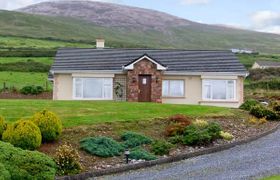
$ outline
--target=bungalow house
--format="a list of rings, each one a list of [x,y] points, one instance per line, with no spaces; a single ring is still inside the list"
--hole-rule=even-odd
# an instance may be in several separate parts
[[[221,106],[228,107],[239,107],[243,100],[243,81],[248,72],[231,51],[188,50],[128,49],[111,49],[101,48],[105,44],[101,42],[96,44],[98,48],[94,49],[84,48],[69,48],[59,49],[55,58],[55,61],[51,69],[51,73],[54,77],[53,100],[111,100],[135,102],[152,102],[163,103],[186,104],[195,104]]]
[[[280,62],[268,61],[257,61],[253,64],[252,69],[260,69],[275,68],[280,68]]]

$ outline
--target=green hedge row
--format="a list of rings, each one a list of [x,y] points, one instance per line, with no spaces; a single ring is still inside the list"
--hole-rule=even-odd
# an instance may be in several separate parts
[[[275,80],[265,81],[260,81],[251,83],[247,85],[245,85],[245,88],[256,89],[264,89],[275,90],[279,90],[280,88],[280,80],[278,79],[273,79]]]
[[[56,54],[56,50],[52,49],[46,49],[40,50],[42,49],[26,50],[17,49],[15,50],[6,50],[0,51],[0,57],[54,57]]]
[[[23,72],[49,72],[51,66],[43,63],[31,61],[26,61],[28,62],[21,62],[5,63],[1,64],[0,62],[0,71],[6,71]]]

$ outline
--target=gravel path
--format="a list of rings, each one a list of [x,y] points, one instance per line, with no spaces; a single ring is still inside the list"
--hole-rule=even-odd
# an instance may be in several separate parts
[[[98,179],[129,180],[138,180],[145,179],[143,180],[158,179],[162,180],[189,179],[199,180],[203,179],[207,180],[240,179],[257,179],[275,174],[280,174],[280,129],[278,131],[265,137],[248,144],[237,146],[231,149],[211,154],[189,159],[174,163],[161,165],[145,169],[138,170],[125,173],[117,174],[110,176],[99,177]]]

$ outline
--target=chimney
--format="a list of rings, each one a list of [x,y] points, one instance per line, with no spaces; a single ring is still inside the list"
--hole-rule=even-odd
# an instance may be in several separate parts
[[[105,48],[105,40],[103,38],[100,38],[96,39],[96,47],[97,49],[101,49]]]

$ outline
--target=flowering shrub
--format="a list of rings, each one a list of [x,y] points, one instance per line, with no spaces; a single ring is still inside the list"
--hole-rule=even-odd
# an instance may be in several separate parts
[[[43,141],[46,142],[53,141],[58,139],[62,132],[62,123],[55,113],[45,110],[43,110],[43,111],[35,113],[31,120],[39,127],[41,132],[42,138]]]
[[[7,128],[4,132],[2,137],[3,141],[8,142],[12,144],[17,147],[21,147],[23,149],[34,150],[38,148],[41,144],[42,138],[40,130],[33,122],[26,120],[20,120],[15,123],[7,126]]]
[[[81,172],[82,168],[82,167],[79,161],[80,161],[80,157],[77,150],[76,150],[70,145],[65,144],[60,146],[59,146],[56,152],[55,157],[55,161],[58,167],[58,171],[57,174],[62,175],[77,174]]]

